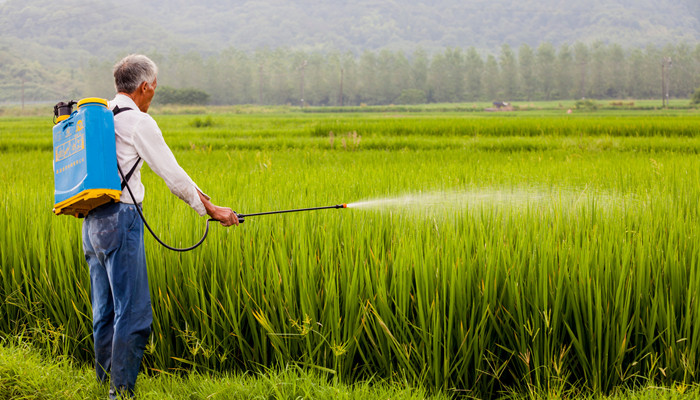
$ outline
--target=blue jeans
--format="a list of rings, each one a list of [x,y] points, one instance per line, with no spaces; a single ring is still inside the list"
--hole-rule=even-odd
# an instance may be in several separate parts
[[[93,331],[96,375],[99,381],[104,382],[110,377],[111,393],[117,392],[129,396],[133,392],[148,337],[151,331],[152,313],[148,283],[143,234],[143,223],[137,212],[136,205],[121,203],[110,203],[91,211],[83,221],[83,250],[90,269],[91,285],[91,298],[93,313]]]

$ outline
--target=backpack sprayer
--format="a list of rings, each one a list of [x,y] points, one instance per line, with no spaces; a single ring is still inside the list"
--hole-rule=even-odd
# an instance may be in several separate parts
[[[133,195],[128,181],[134,169],[124,174],[117,162],[114,123],[114,115],[130,109],[124,108],[114,111],[109,110],[107,100],[96,98],[86,98],[79,101],[60,102],[54,106],[53,148],[54,155],[53,160],[55,190],[55,201],[53,212],[57,215],[70,215],[82,219],[92,210],[108,203],[119,202],[122,191],[125,186],[133,200]],[[347,208],[347,203],[338,205],[243,214],[236,213],[239,222],[243,223],[247,217],[327,209]],[[135,207],[148,230],[161,245],[173,251],[189,251],[201,245],[209,232],[209,223],[216,219],[207,219],[204,235],[193,247],[177,248],[167,245],[156,235],[148,224],[139,207]],[[77,105],[77,112],[72,110],[73,105]]]

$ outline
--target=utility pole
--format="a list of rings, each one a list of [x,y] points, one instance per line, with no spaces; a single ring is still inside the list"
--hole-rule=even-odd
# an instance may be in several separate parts
[[[341,107],[342,107],[344,102],[343,93],[343,84],[344,74],[344,70],[341,66],[340,73],[340,97],[339,102]]]
[[[581,95],[581,99],[585,99],[585,80],[587,63],[584,62],[580,64],[581,68],[581,76],[580,85]]]
[[[261,63],[259,66],[259,104],[262,105],[263,103],[263,66]]]
[[[300,86],[301,98],[301,108],[303,109],[305,105],[304,96],[304,86],[305,72],[305,68],[307,64],[307,60],[304,60],[304,61],[301,67],[301,82]]]
[[[25,107],[25,79],[23,75],[22,80],[21,91],[21,95],[22,111],[24,111]]]
[[[668,108],[669,102],[669,90],[668,73],[672,65],[672,61],[671,57],[664,57],[661,65],[662,92],[662,108]]]

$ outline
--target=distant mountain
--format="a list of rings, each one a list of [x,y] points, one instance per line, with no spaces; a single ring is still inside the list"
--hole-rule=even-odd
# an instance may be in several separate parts
[[[305,50],[334,50],[359,52],[384,48],[409,52],[419,47],[429,51],[451,47],[467,48],[473,46],[483,52],[496,51],[504,42],[515,48],[524,43],[534,47],[543,42],[549,42],[556,46],[565,43],[601,41],[605,43],[617,43],[627,48],[683,42],[693,44],[700,40],[700,2],[696,0],[582,0],[575,2],[560,0],[389,0],[335,0],[329,1],[291,0],[222,1],[218,0],[170,0],[166,2],[154,0],[122,0],[116,3],[97,0],[65,0],[61,2],[45,0],[0,0],[0,39],[5,46],[20,56],[49,64],[53,61],[78,65],[91,58],[112,60],[119,54],[134,51],[194,51],[207,54],[231,47],[250,51],[262,47],[281,47]]]
[[[613,43],[627,50],[642,49],[648,54],[650,48],[686,44],[694,49],[700,41],[700,0],[519,0],[325,0],[230,0],[122,0],[115,2],[96,0],[0,0],[0,101],[22,98],[29,100],[59,98],[85,89],[78,86],[88,79],[85,71],[108,71],[118,57],[133,52],[144,52],[157,59],[176,59],[178,54],[195,54],[204,58],[234,49],[251,55],[260,50],[283,49],[287,52],[350,53],[358,58],[363,52],[385,49],[410,55],[419,48],[431,56],[449,49],[475,49],[481,56],[498,55],[505,44],[516,50],[523,44],[535,48],[546,42],[558,50],[564,44],[604,45]],[[103,75],[95,75],[96,80],[105,80]]]

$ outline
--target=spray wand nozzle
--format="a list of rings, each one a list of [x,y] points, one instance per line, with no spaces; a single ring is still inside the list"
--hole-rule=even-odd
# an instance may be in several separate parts
[[[295,209],[284,210],[264,212],[246,214],[242,214],[236,213],[239,223],[243,223],[246,217],[265,215],[278,214],[295,212],[308,211],[327,209],[336,209],[347,208],[347,204],[338,204],[338,205],[318,207],[307,208]]]

